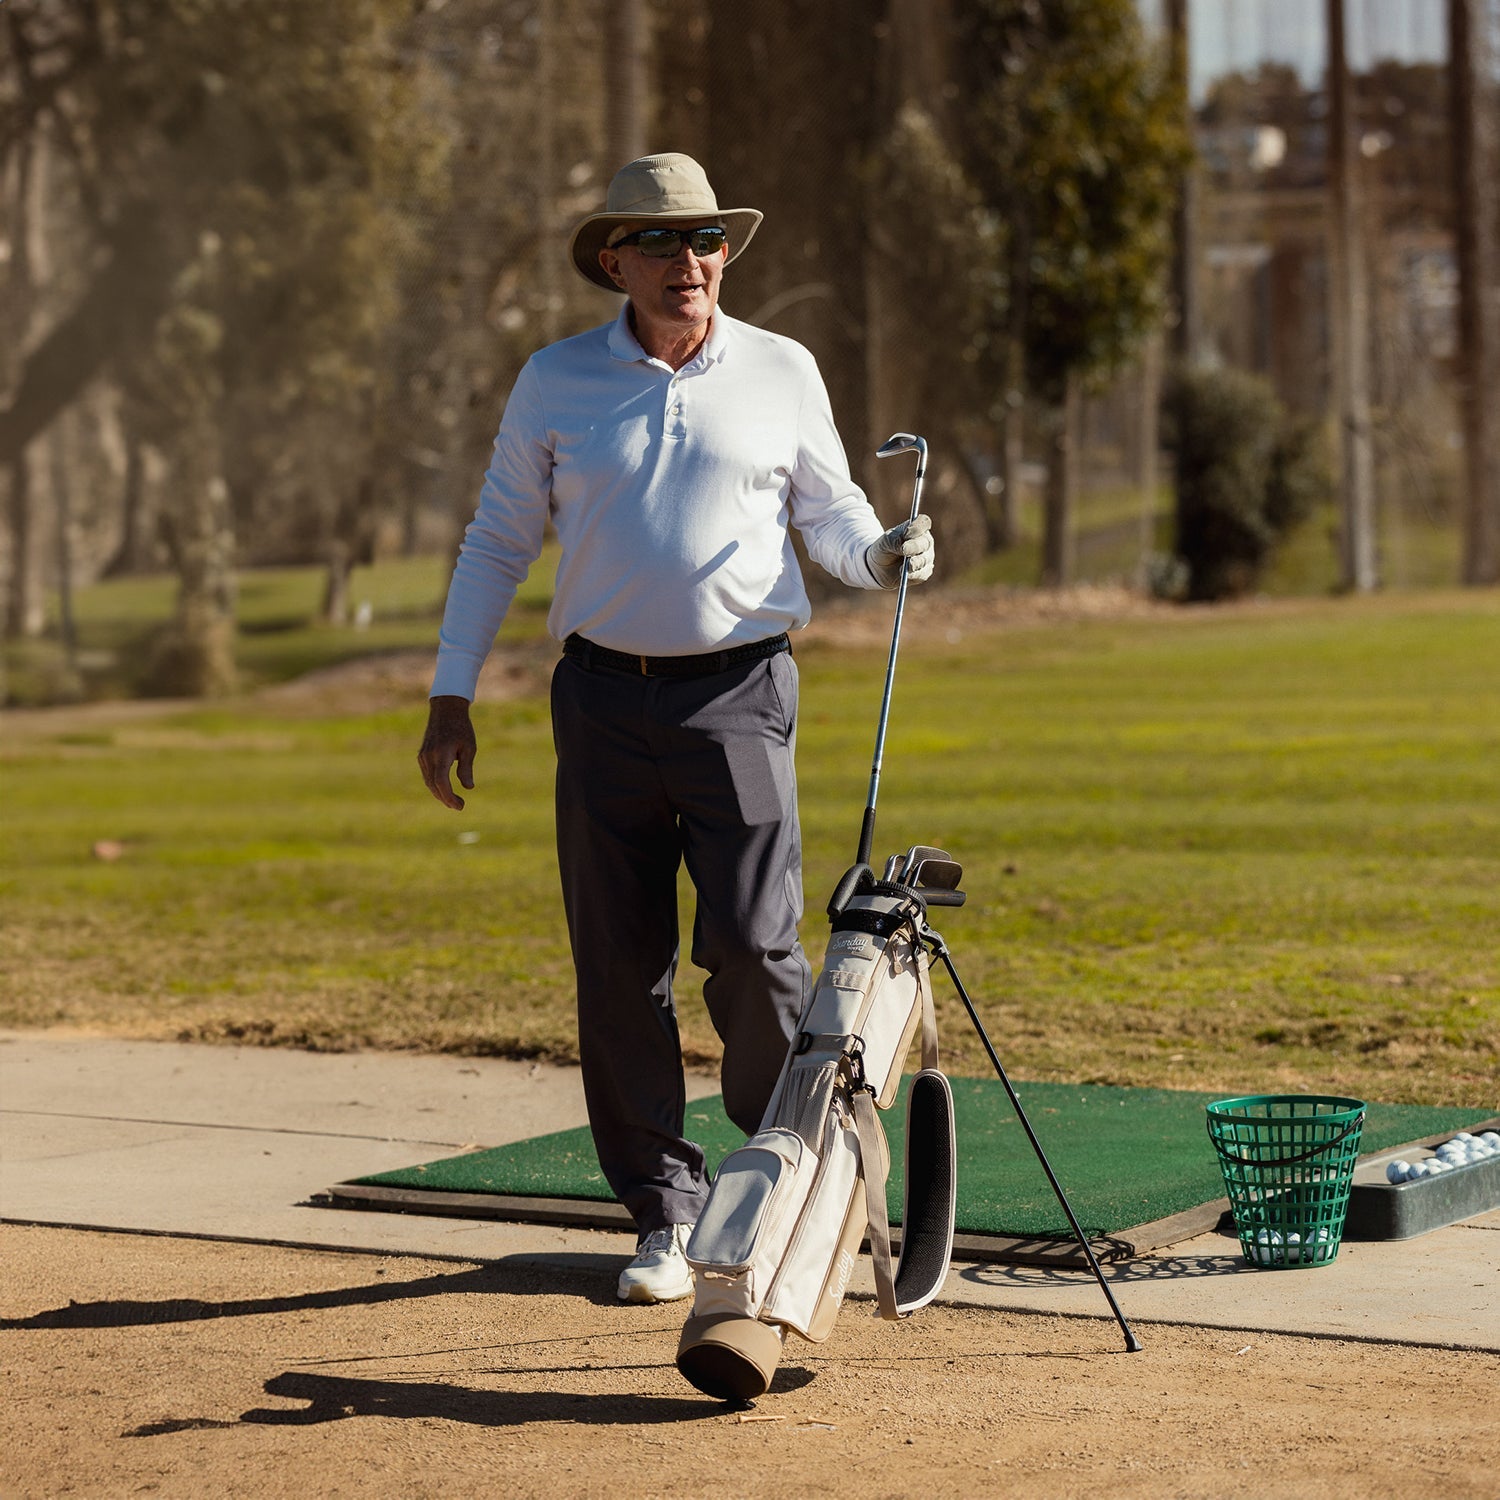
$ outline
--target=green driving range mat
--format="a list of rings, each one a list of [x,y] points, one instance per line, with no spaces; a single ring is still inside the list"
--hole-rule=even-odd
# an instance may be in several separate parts
[[[1081,1224],[1090,1237],[1108,1236],[1194,1210],[1225,1196],[1218,1161],[1206,1129],[1205,1105],[1223,1094],[1048,1083],[1018,1084],[1020,1101]],[[952,1079],[958,1147],[957,1233],[1022,1240],[1069,1238],[1072,1233],[1001,1084],[996,1079]],[[587,1128],[579,1128],[364,1178],[351,1185],[421,1195],[421,1212],[442,1212],[442,1193],[511,1198],[614,1201],[600,1171]],[[1468,1127],[1492,1117],[1493,1111],[1370,1104],[1361,1142],[1362,1155]],[[687,1133],[704,1147],[711,1170],[743,1140],[714,1095],[688,1104]],[[882,1116],[893,1155],[889,1200],[893,1223],[901,1215],[906,1083],[894,1107]],[[460,1217],[472,1211],[455,1202],[451,1211]]]

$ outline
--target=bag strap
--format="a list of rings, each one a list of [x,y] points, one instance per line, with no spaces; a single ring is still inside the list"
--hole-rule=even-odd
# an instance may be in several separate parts
[[[902,1316],[898,1306],[886,1194],[889,1165],[889,1145],[878,1118],[874,1094],[863,1083],[862,1069],[856,1077],[850,1095],[859,1145],[866,1196],[869,1242],[880,1315],[885,1321],[899,1321]],[[930,959],[925,947],[916,947],[917,982],[921,1008],[921,1053],[923,1070],[939,1071],[939,1047],[933,996],[930,978]]]
[[[930,979],[930,958],[926,947],[918,945],[917,950],[917,969],[918,987],[921,1004],[921,1067],[925,1070],[940,1071],[938,1038],[933,995]]]
[[[880,1317],[888,1321],[898,1321],[900,1317],[896,1299],[886,1198],[886,1181],[888,1173],[888,1149],[884,1132],[877,1117],[874,1096],[866,1087],[852,1090],[851,1099],[860,1149],[862,1173],[865,1185],[869,1238]]]

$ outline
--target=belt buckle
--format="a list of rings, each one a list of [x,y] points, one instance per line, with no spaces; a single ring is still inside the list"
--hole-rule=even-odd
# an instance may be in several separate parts
[[[644,655],[639,655],[637,659],[640,664],[641,676],[649,676],[648,663],[648,658]]]

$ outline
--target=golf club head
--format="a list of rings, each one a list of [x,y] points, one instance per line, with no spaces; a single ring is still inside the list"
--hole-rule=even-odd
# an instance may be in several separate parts
[[[903,883],[910,883],[912,875],[924,861],[933,858],[947,860],[947,852],[933,846],[914,845],[903,855],[893,857],[897,862],[897,872],[893,878]]]
[[[925,457],[926,445],[924,438],[908,433],[895,433],[877,450],[876,458],[885,458],[913,451],[918,452],[919,458]]]
[[[906,883],[920,890],[958,891],[962,880],[962,867],[955,861],[944,858],[927,858],[922,861],[910,875]]]

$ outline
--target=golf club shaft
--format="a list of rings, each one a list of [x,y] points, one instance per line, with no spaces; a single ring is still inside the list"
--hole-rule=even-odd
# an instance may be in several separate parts
[[[994,1069],[1004,1087],[1037,1157],[1084,1253],[1089,1265],[1124,1335],[1126,1352],[1138,1352],[1142,1347],[1126,1320],[1103,1274],[1092,1248],[1071,1207],[1061,1185],[1052,1169],[1015,1091],[956,970],[946,946],[937,935],[929,931],[924,939],[942,961],[950,977]]]
[[[880,712],[866,807],[863,817],[856,864],[868,864],[873,847],[876,805],[893,688],[895,669],[909,578],[910,559],[903,558],[898,584],[894,623]],[[926,443],[919,438],[917,442],[917,465],[909,520],[919,515],[927,454]]]

